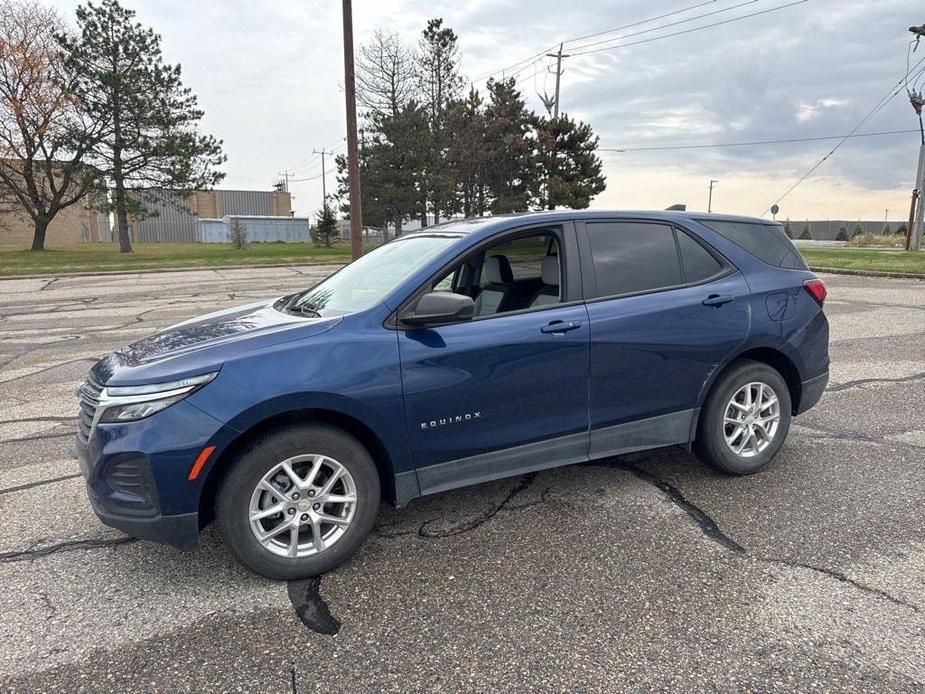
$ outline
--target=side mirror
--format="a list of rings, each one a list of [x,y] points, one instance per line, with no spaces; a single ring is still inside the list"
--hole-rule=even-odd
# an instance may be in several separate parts
[[[400,322],[406,326],[419,327],[435,324],[469,320],[474,316],[474,302],[469,296],[448,292],[431,292],[420,297],[414,307],[404,312],[400,317]]]

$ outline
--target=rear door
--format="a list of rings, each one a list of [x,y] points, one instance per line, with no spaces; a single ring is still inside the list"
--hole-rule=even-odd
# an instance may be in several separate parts
[[[749,328],[748,288],[742,274],[695,236],[665,223],[601,220],[579,225],[587,306],[591,325],[590,368],[590,433],[592,457],[689,441],[702,389],[710,374],[745,339]]]
[[[434,290],[467,294],[476,301],[477,313],[474,319],[427,329],[399,329],[402,381],[409,436],[421,490],[426,493],[588,459],[588,402],[589,332],[587,311],[581,300],[578,248],[572,223],[513,233],[474,250],[445,270],[418,293]]]

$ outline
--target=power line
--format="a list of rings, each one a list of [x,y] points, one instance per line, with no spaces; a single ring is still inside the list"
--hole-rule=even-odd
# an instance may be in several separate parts
[[[597,32],[565,40],[564,44],[572,43],[582,40],[645,24],[718,2],[720,0],[707,0],[666,13],[628,24]],[[526,69],[542,61],[546,54],[556,49],[556,44],[553,45],[514,63],[500,70],[485,74],[470,81],[471,85],[497,75],[506,75],[517,67],[516,72],[510,76],[515,77]]]
[[[297,179],[295,178],[290,178],[289,181],[291,183],[299,183],[312,181],[317,180],[328,174],[334,173],[337,169],[333,169],[310,177]]]
[[[798,143],[834,140],[851,137],[856,138],[883,136],[914,133],[918,132],[917,128],[904,130],[887,131],[868,133],[828,136],[784,139],[725,143],[718,143],[683,145],[635,147],[625,148],[597,148],[601,152],[624,153],[659,151],[669,151],[743,147],[764,145]]]
[[[603,44],[668,28],[707,17],[713,16],[759,2],[760,0],[746,0],[737,4],[715,10],[709,12],[655,27],[627,34],[621,36],[613,37],[577,46],[573,46],[568,49],[571,51],[579,51],[586,48]]]
[[[605,30],[581,36],[566,40],[565,43],[571,43],[586,39],[591,38],[637,26],[662,19],[718,2],[720,0],[707,0],[706,2],[702,2],[663,14],[658,16]]]
[[[573,56],[585,55],[632,46],[640,45],[651,42],[664,39],[687,34],[706,29],[766,14],[808,2],[810,0],[795,0],[794,2],[728,19],[681,31],[671,33],[664,35],[627,43],[572,53]]]
[[[879,112],[894,98],[903,91],[903,86],[909,73],[918,69],[925,61],[924,56],[917,64],[907,71],[895,86],[890,88],[887,92],[857,125],[846,135],[825,155],[801,177],[770,205],[760,216],[767,214],[773,204],[778,204],[809,177],[839,149],[842,145]]]

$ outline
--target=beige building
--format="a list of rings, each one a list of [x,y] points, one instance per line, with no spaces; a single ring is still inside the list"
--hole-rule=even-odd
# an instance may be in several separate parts
[[[156,201],[147,205],[156,214],[141,220],[130,219],[130,229],[133,240],[147,242],[169,241],[178,242],[195,242],[196,220],[201,219],[217,219],[229,215],[255,215],[292,217],[291,198],[289,192],[269,191],[216,190],[198,191],[181,202]],[[46,245],[50,246],[88,242],[108,242],[114,240],[115,232],[111,227],[109,214],[90,210],[87,205],[78,203],[60,212],[50,224],[46,237]],[[0,210],[0,244],[30,247],[33,239],[33,222],[22,212]]]
[[[46,246],[51,246],[101,240],[109,236],[109,223],[108,216],[89,209],[85,204],[78,203],[63,210],[57,214],[50,224],[46,236]],[[0,211],[0,244],[29,247],[32,243],[34,234],[33,220],[21,211]]]

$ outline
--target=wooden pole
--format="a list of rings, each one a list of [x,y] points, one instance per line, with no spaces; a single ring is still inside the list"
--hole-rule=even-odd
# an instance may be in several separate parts
[[[343,31],[347,133],[347,149],[352,258],[355,260],[363,254],[361,186],[359,172],[356,103],[356,94],[352,21],[352,0],[343,0]]]

